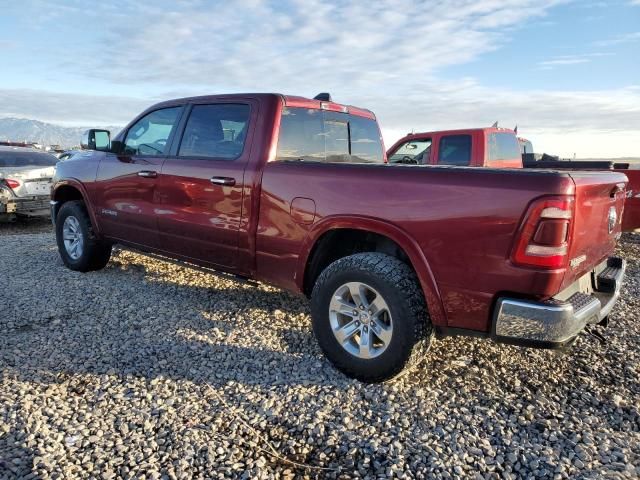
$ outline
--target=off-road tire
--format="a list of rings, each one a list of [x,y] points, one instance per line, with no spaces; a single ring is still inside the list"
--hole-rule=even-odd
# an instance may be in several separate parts
[[[112,247],[111,244],[101,240],[95,235],[86,207],[82,201],[68,201],[62,205],[56,217],[56,237],[59,253],[65,266],[74,271],[86,272],[99,270],[105,267],[110,259]],[[63,225],[66,218],[71,215],[75,217],[79,222],[84,244],[82,253],[79,258],[74,260],[68,253],[64,245],[63,236]]]
[[[415,274],[409,266],[398,259],[389,255],[378,253],[358,253],[338,260],[329,265],[319,276],[312,291],[311,302],[312,323],[315,336],[322,350],[332,364],[346,375],[368,383],[380,382],[392,378],[424,357],[429,347],[433,331],[422,290]],[[368,284],[380,293],[388,304],[393,320],[393,335],[388,347],[379,356],[369,359],[362,359],[347,352],[338,342],[331,328],[329,316],[329,307],[332,296],[340,286],[348,282],[362,282]]]

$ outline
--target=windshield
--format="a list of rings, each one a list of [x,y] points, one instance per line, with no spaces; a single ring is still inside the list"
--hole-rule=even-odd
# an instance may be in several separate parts
[[[388,159],[389,163],[428,164],[431,144],[432,143],[431,139],[421,139],[417,140],[410,140],[400,145],[392,155]]]
[[[37,167],[42,167],[55,166],[58,160],[55,156],[47,153],[28,150],[23,151],[15,149],[8,150],[0,150],[0,167],[26,167],[30,166]]]

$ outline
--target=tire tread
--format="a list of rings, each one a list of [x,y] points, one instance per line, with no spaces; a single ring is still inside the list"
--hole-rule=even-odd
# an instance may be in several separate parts
[[[380,276],[397,288],[409,307],[410,314],[403,321],[413,321],[413,334],[411,352],[406,360],[395,365],[392,372],[381,375],[369,374],[365,375],[353,368],[352,364],[342,363],[335,365],[349,376],[354,377],[366,382],[378,382],[390,379],[420,362],[428,351],[433,331],[423,293],[416,275],[410,266],[395,257],[385,254],[373,252],[366,252],[344,257],[329,265],[320,275],[315,283],[312,295],[312,302],[319,297],[318,293],[323,289],[333,276],[344,270],[358,270]]]
[[[105,242],[99,239],[95,233],[87,210],[83,201],[79,200],[73,200],[63,204],[58,213],[58,218],[64,210],[73,210],[73,214],[78,218],[78,220],[86,226],[88,234],[85,247],[88,257],[85,261],[80,262],[75,265],[70,265],[65,261],[66,266],[77,271],[86,272],[99,270],[105,267],[110,259],[112,248],[111,244]],[[58,242],[61,251],[64,247]],[[57,224],[61,219],[56,219]]]

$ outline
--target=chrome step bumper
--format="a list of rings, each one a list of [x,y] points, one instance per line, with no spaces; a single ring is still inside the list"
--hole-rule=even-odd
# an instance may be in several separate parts
[[[592,294],[576,293],[563,302],[553,299],[541,302],[501,297],[497,299],[492,328],[492,335],[497,342],[544,348],[561,348],[573,342],[579,333],[589,324],[597,324],[608,316],[618,298],[626,267],[626,261],[616,257],[609,257],[597,276],[595,288]]]

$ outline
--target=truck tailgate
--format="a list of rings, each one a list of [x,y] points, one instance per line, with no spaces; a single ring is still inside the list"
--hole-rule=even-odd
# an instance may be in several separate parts
[[[638,168],[621,170],[614,170],[627,176],[628,180],[626,200],[622,227],[623,231],[633,231],[640,228],[640,167]],[[634,167],[638,167],[636,164]]]
[[[569,265],[562,285],[566,287],[587,272],[591,270],[614,251],[616,243],[621,233],[621,222],[624,205],[627,180],[625,175],[611,171],[589,172],[580,171],[569,174],[575,183],[575,216],[573,228],[573,237],[570,245],[569,256]]]

